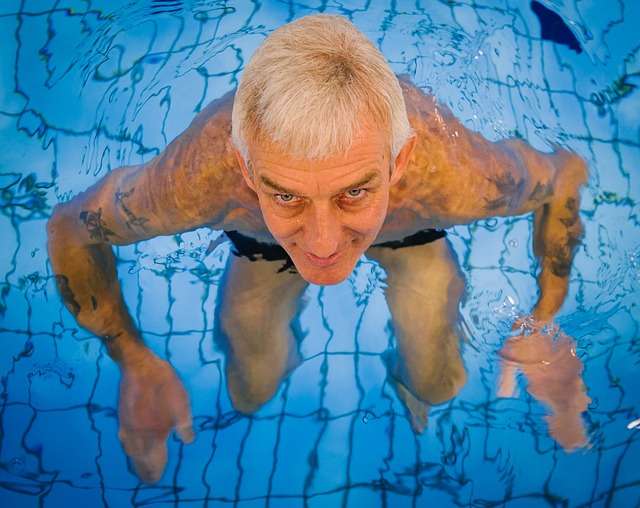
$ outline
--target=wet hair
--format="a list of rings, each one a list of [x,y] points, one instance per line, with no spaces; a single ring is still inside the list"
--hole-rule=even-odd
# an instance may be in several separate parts
[[[279,28],[270,34],[256,51],[246,66],[235,96],[232,117],[232,141],[245,160],[249,161],[247,142],[270,141],[287,153],[297,158],[311,160],[328,158],[348,150],[359,131],[363,121],[371,121],[389,133],[389,150],[393,159],[412,133],[400,84],[380,51],[350,22],[341,16],[317,14],[303,17]]]

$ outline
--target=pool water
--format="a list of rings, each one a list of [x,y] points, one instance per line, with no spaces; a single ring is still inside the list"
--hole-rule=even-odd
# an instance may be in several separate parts
[[[543,506],[640,507],[640,383],[640,230],[638,202],[640,195],[640,41],[635,23],[640,16],[639,2],[472,0],[449,1],[311,2],[4,0],[0,6],[0,369],[0,507],[150,506],[329,507],[479,506],[532,507]],[[518,135],[545,152],[554,142],[578,152],[589,164],[590,180],[582,194],[581,215],[586,231],[572,268],[570,292],[556,320],[563,333],[555,341],[570,345],[577,378],[565,397],[578,396],[581,378],[590,401],[579,421],[589,442],[570,452],[562,447],[561,428],[549,424],[550,407],[535,397],[534,374],[516,376],[514,394],[499,393],[502,350],[515,318],[527,314],[536,298],[536,261],[531,248],[532,216],[488,220],[449,229],[448,234],[468,286],[461,310],[465,340],[461,351],[469,380],[454,399],[431,408],[424,433],[413,432],[411,418],[387,375],[384,358],[396,344],[384,295],[385,273],[375,262],[363,258],[348,281],[333,287],[310,286],[295,324],[302,363],[283,382],[274,398],[251,417],[235,413],[226,391],[223,354],[216,346],[215,302],[231,247],[219,231],[204,229],[117,248],[119,274],[126,300],[150,348],[173,364],[190,394],[197,438],[190,446],[169,438],[169,461],[162,479],[153,486],[138,481],[117,439],[117,369],[96,338],[80,328],[61,303],[47,258],[45,224],[54,204],[68,200],[118,166],[145,162],[163,150],[208,102],[233,89],[247,59],[270,31],[294,18],[320,11],[345,15],[379,47],[397,73],[408,73],[416,84],[446,104],[465,125],[492,140]]]

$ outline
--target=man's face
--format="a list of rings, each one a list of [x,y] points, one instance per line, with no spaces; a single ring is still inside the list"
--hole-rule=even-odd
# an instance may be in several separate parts
[[[383,224],[387,212],[390,186],[398,180],[413,148],[413,140],[409,141],[394,161],[390,161],[386,134],[368,124],[364,124],[349,150],[344,154],[319,161],[296,159],[280,151],[268,142],[249,144],[250,163],[246,166],[239,153],[237,154],[247,184],[256,192],[266,225],[275,239],[288,253],[302,277],[309,282],[324,285],[336,284],[347,278],[362,254],[375,240]]]

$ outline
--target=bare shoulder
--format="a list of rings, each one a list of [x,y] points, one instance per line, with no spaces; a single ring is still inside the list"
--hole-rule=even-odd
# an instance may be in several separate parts
[[[400,217],[404,227],[416,228],[435,227],[447,227],[453,224],[469,221],[477,212],[468,210],[462,210],[460,204],[475,201],[464,195],[470,180],[476,180],[479,175],[477,171],[470,175],[470,165],[465,161],[459,164],[456,159],[463,153],[456,153],[455,145],[459,145],[462,140],[454,136],[466,132],[446,106],[439,104],[435,97],[426,93],[411,81],[410,75],[397,75],[405,101],[408,118],[416,137],[415,150],[402,178],[398,184],[392,188],[390,199],[390,214]],[[460,179],[466,183],[460,187]],[[457,165],[457,171],[451,171]]]
[[[169,144],[164,152],[156,160],[161,161],[166,161],[174,157],[176,161],[186,161],[203,163],[198,169],[209,169],[213,170],[224,165],[232,163],[232,154],[228,141],[231,131],[231,118],[233,105],[234,93],[233,90],[220,98],[212,101],[201,111],[195,117],[185,131],[178,136]]]
[[[409,208],[422,219],[422,223],[443,227],[471,222],[485,217],[512,215],[526,212],[532,202],[531,195],[539,200],[547,199],[556,170],[548,155],[536,151],[520,140],[489,141],[480,134],[462,124],[445,105],[439,103],[434,96],[426,94],[410,80],[409,75],[398,76],[404,95],[409,120],[417,137],[416,147],[411,161],[400,184],[393,189],[391,206]]]
[[[120,168],[111,172],[86,191],[78,195],[67,205],[59,207],[59,213],[80,222],[86,230],[86,242],[122,244],[131,243],[156,236],[178,233],[205,226],[223,229],[247,222],[258,228],[263,227],[251,204],[255,199],[243,181],[230,145],[231,115],[234,93],[229,93],[212,102],[194,118],[188,128],[172,141],[162,153],[143,165]]]
[[[406,73],[397,75],[403,94],[409,118],[412,125],[417,122],[419,123],[425,120],[426,117],[436,112],[436,101],[434,97],[425,93],[425,92],[411,81],[411,77]]]
[[[231,129],[231,118],[235,94],[235,90],[231,90],[219,98],[211,101],[200,111],[192,121],[188,128],[200,131],[204,129],[216,130],[221,129],[230,133]]]
[[[160,178],[160,180],[171,182],[174,200],[176,209],[182,213],[221,229],[233,227],[239,218],[253,213],[255,197],[244,182],[231,145],[231,120],[235,91],[231,91],[220,98],[211,102],[196,116],[188,128],[168,146],[164,153],[151,163],[150,172],[169,173],[171,178]]]

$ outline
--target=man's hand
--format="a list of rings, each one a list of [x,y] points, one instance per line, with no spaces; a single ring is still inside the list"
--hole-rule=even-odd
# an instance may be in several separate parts
[[[544,329],[537,324],[524,322],[523,328],[528,328],[529,333],[508,339],[501,351],[502,363],[498,392],[500,397],[512,397],[515,390],[515,375],[517,370],[521,370],[527,379],[527,391],[536,399],[551,409],[551,414],[545,417],[549,427],[549,433],[565,450],[570,451],[587,445],[588,441],[581,415],[591,401],[586,392],[582,376],[583,366],[575,351],[575,340],[561,332],[557,327]]]
[[[161,477],[167,462],[167,448],[166,441],[170,431],[174,426],[179,437],[186,444],[193,442],[194,436],[188,395],[173,368],[166,362],[145,348],[122,364],[122,376],[120,384],[119,413],[120,426],[119,436],[125,451],[133,462],[136,472],[142,481],[149,483],[156,483]]]

